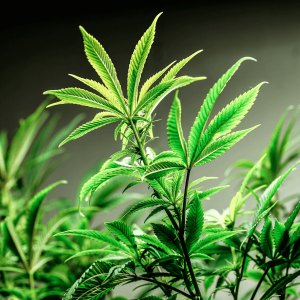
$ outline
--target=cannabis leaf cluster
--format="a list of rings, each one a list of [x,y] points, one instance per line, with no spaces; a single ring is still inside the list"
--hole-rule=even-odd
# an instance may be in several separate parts
[[[146,183],[151,191],[150,195],[134,203],[120,219],[105,223],[106,230],[90,229],[86,227],[69,228],[55,234],[55,238],[68,241],[74,238],[96,242],[98,248],[78,250],[68,258],[73,261],[91,255],[98,256],[66,292],[63,299],[104,299],[111,296],[116,286],[140,282],[136,288],[142,288],[139,299],[143,300],[170,299],[212,300],[224,291],[228,292],[234,300],[247,299],[291,299],[299,296],[296,289],[299,284],[295,280],[300,274],[300,222],[296,221],[300,208],[300,203],[296,204],[293,212],[283,219],[278,219],[279,204],[278,189],[296,166],[295,158],[300,154],[296,149],[282,162],[282,157],[293,146],[291,135],[299,110],[294,114],[280,143],[280,132],[286,113],[281,119],[267,149],[256,163],[243,160],[233,166],[246,168],[240,188],[232,199],[228,208],[221,214],[216,210],[204,211],[202,202],[228,186],[220,186],[204,190],[198,184],[214,178],[202,177],[190,183],[190,176],[193,168],[214,161],[258,126],[242,130],[235,130],[252,107],[264,82],[237,97],[213,117],[212,111],[219,96],[232,77],[244,62],[255,59],[248,57],[240,59],[222,75],[209,91],[200,108],[186,140],[181,125],[182,110],[178,90],[183,87],[206,78],[183,76],[177,77],[178,72],[201,50],[177,63],[173,63],[151,77],[141,85],[141,76],[154,39],[158,15],[136,45],[129,64],[127,80],[127,96],[123,91],[111,60],[101,44],[81,27],[85,51],[88,60],[100,78],[99,82],[71,75],[89,87],[93,92],[79,88],[69,88],[44,92],[56,96],[60,101],[50,105],[75,104],[99,109],[93,120],[75,129],[61,144],[65,144],[107,124],[117,123],[114,135],[116,140],[119,136],[123,147],[111,156],[83,185],[79,194],[79,210],[82,217],[90,215],[81,206],[83,201],[93,201],[98,192],[119,176],[130,178],[123,192],[140,183]],[[155,109],[171,91],[176,91],[167,121],[167,130],[169,149],[158,154],[148,145],[154,138]],[[143,225],[139,226],[128,221],[129,216],[142,213],[146,208],[148,213]],[[240,285],[244,279],[257,281],[256,288],[243,292]],[[29,216],[37,215],[40,195],[30,203]],[[3,232],[7,232],[7,239],[14,239],[12,223],[6,221]],[[245,211],[245,203],[251,196],[255,199],[255,208],[251,211]],[[30,221],[26,228],[31,232],[35,232],[35,225]],[[252,214],[252,220],[242,222],[239,218]]]

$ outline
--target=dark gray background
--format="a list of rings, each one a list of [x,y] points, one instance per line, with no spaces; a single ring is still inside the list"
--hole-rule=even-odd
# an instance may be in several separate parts
[[[222,157],[209,164],[194,170],[192,179],[202,176],[218,176],[219,180],[207,184],[206,187],[217,185],[223,180],[226,168],[236,160],[242,158],[257,160],[261,151],[268,143],[271,133],[284,109],[290,104],[299,105],[300,63],[300,1],[199,1],[195,4],[167,5],[163,2],[159,5],[140,8],[133,7],[129,5],[116,7],[116,2],[105,6],[99,1],[80,5],[49,2],[48,7],[12,7],[6,13],[8,18],[2,20],[1,44],[0,48],[1,76],[0,129],[5,128],[12,134],[20,118],[29,116],[45,98],[42,93],[47,90],[78,86],[84,88],[82,84],[67,74],[73,74],[86,78],[97,80],[97,75],[87,61],[83,49],[82,39],[78,26],[81,25],[103,45],[115,65],[121,84],[125,92],[128,65],[133,50],[137,42],[159,12],[164,12],[158,21],[155,41],[145,67],[143,81],[175,60],[179,61],[200,49],[205,50],[197,56],[181,71],[179,75],[206,76],[207,80],[198,82],[180,90],[179,96],[182,102],[183,110],[182,123],[186,139],[201,104],[209,89],[223,73],[239,59],[245,56],[255,57],[258,62],[246,61],[231,80],[217,102],[213,112],[219,111],[237,96],[263,81],[270,82],[262,87],[256,102],[238,129],[244,129],[258,124],[262,124]],[[67,179],[70,184],[59,187],[51,194],[55,197],[61,196],[74,198],[76,187],[83,173],[101,157],[105,158],[120,149],[120,142],[114,142],[113,135],[114,125],[92,132],[78,140],[69,143],[64,147],[71,157],[49,178],[48,183],[61,179]],[[162,120],[156,123],[155,134],[161,138],[151,144],[158,151],[167,150],[166,121],[174,93],[171,93],[156,110],[157,118]],[[61,112],[59,127],[66,125],[80,112],[85,112],[87,121],[95,116],[96,110],[72,105],[66,105],[49,108],[50,113]],[[222,211],[229,203],[236,190],[237,183],[233,183],[231,187],[205,202],[205,208],[216,208]],[[282,188],[283,194],[299,191],[299,171],[291,173],[289,183]]]

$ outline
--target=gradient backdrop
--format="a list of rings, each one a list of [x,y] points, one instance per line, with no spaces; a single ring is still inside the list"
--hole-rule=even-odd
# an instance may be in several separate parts
[[[228,166],[238,159],[243,158],[257,160],[261,151],[268,143],[271,134],[284,109],[289,105],[298,106],[300,97],[300,1],[197,1],[197,5],[185,4],[170,6],[163,2],[159,5],[146,8],[134,8],[130,5],[116,7],[116,3],[104,6],[100,1],[93,3],[82,2],[80,6],[63,3],[45,3],[43,8],[27,5],[15,7],[11,6],[9,11],[2,12],[9,17],[2,21],[1,43],[0,47],[1,75],[0,128],[9,130],[10,137],[18,124],[18,120],[31,114],[44,99],[43,91],[76,86],[83,88],[85,86],[67,74],[74,74],[84,78],[98,80],[96,73],[87,61],[83,49],[82,39],[78,26],[81,25],[103,45],[115,65],[121,85],[126,88],[127,69],[132,52],[137,42],[159,12],[164,12],[158,21],[156,37],[145,67],[143,79],[146,79],[175,60],[179,61],[200,49],[204,50],[182,69],[179,75],[206,76],[207,80],[198,82],[181,89],[179,94],[183,108],[182,120],[184,133],[186,137],[204,98],[208,91],[220,76],[239,59],[245,56],[255,57],[258,62],[248,61],[244,62],[217,101],[214,112],[218,112],[237,96],[263,81],[270,82],[262,87],[256,102],[238,129],[244,129],[258,124],[262,124],[220,158],[207,165],[196,168],[192,174],[192,179],[202,176],[219,176],[218,180],[205,184],[209,187],[219,185],[224,178],[224,172]],[[69,197],[74,198],[76,187],[83,173],[88,169],[100,158],[106,158],[120,149],[120,140],[116,143],[113,138],[114,125],[108,125],[66,145],[65,148],[70,157],[50,178],[47,183],[66,178],[70,184],[58,187],[52,193],[52,197]],[[158,120],[155,127],[155,135],[161,137],[152,143],[152,147],[159,152],[168,149],[166,130],[166,119],[175,93],[171,93],[160,105],[156,111]],[[58,127],[66,125],[79,113],[85,112],[87,122],[95,116],[96,110],[72,105],[65,105],[49,108],[51,114],[59,112],[61,116]],[[205,208],[216,208],[221,211],[227,207],[236,190],[238,182],[232,182],[231,187],[212,197],[210,201],[204,201]],[[283,194],[299,192],[299,170],[290,174],[289,181],[279,190]],[[139,191],[146,191],[145,186],[140,186]],[[114,215],[108,215],[106,220],[112,220]]]

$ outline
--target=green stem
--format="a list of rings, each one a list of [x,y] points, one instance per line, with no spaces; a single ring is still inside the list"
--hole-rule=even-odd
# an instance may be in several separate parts
[[[238,296],[240,283],[243,277],[244,270],[246,259],[250,244],[250,237],[248,240],[244,254],[241,270],[241,272],[237,277],[236,287],[234,300],[238,300]]]
[[[34,276],[32,272],[29,272],[29,281],[31,294],[31,298],[32,300],[36,300],[36,296],[34,282]]]
[[[185,260],[187,264],[190,274],[193,283],[197,296],[199,296],[202,300],[202,296],[195,276],[191,263],[188,251],[185,242],[184,237],[186,218],[186,212],[187,196],[189,181],[191,170],[192,169],[188,169],[187,172],[186,178],[184,195],[182,213],[182,217],[181,226],[179,234],[179,238],[181,243],[184,254]]]
[[[186,262],[188,267],[193,284],[196,292],[196,295],[200,297],[200,299],[204,299],[203,298],[200,291],[195,275],[192,267],[190,259],[186,246],[184,239],[180,234],[179,237],[183,251],[185,259]]]
[[[145,165],[149,165],[148,161],[143,145],[142,145],[140,137],[138,132],[131,118],[128,118],[129,121],[133,131],[138,144],[139,148],[143,161]]]
[[[250,300],[254,300],[256,294],[266,275],[268,274],[269,268],[268,266],[265,271],[260,279],[260,280],[253,293]]]
[[[191,289],[189,280],[186,267],[186,261],[184,261],[184,280],[187,288],[190,294],[190,295],[194,295],[193,291]]]
[[[131,118],[128,118],[133,131],[137,142],[139,147],[140,152],[144,163],[144,165],[148,166],[149,165],[147,157],[143,146],[138,132]],[[177,224],[171,213],[168,208],[165,208],[165,210],[175,229],[176,230],[178,230],[179,229]],[[162,198],[162,196],[158,193],[159,198]]]
[[[129,121],[135,136],[144,164],[144,165],[148,166],[149,165],[147,157],[145,152],[144,147],[142,144],[139,133],[136,128],[135,125],[130,117],[129,116]],[[178,226],[171,213],[168,208],[165,208],[165,210],[175,229],[178,230]],[[168,290],[165,290],[164,285],[163,287],[160,283],[160,287],[162,290],[168,297],[172,295],[169,295]],[[159,198],[162,198],[162,196],[158,193]]]
[[[187,169],[187,172],[185,186],[184,197],[183,202],[182,215],[182,219],[180,233],[181,236],[184,237],[185,224],[186,216],[186,212],[187,196],[189,180],[191,171],[191,169]]]
[[[281,291],[281,294],[279,299],[281,300],[285,300],[287,298],[285,297],[286,291],[286,286],[284,286]],[[288,262],[286,271],[286,275],[284,276],[288,276],[289,266],[290,266],[290,262]]]
[[[186,211],[187,197],[188,187],[191,169],[188,169],[187,172],[185,188],[183,203],[182,218],[181,227],[179,228],[170,211],[169,211],[167,207],[165,210],[174,227],[176,231],[180,230],[179,234],[179,238],[183,249],[185,260],[187,264],[194,287],[196,291],[196,294],[201,298],[199,299],[203,299],[193,270],[189,256],[186,246],[184,238]],[[133,131],[138,144],[141,155],[145,165],[149,165],[139,134],[131,118],[129,118],[129,121]],[[161,197],[161,195],[158,196]]]
[[[182,227],[181,218],[181,217],[178,207],[177,209],[175,202],[174,204],[174,209],[177,216],[178,217],[179,227],[180,229]]]
[[[174,287],[162,282],[152,279],[140,276],[134,276],[134,278],[141,280],[142,280],[154,283],[160,285],[161,285],[176,292],[181,294],[186,297],[190,299],[194,299],[194,297]]]

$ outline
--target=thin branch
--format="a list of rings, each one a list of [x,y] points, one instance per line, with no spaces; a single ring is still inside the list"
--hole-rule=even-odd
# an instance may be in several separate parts
[[[259,288],[263,281],[269,270],[269,267],[267,267],[265,271],[260,279],[260,280],[253,293],[250,300],[254,300],[256,294]]]
[[[191,296],[188,294],[174,287],[162,282],[160,282],[156,280],[140,276],[133,276],[132,274],[132,278],[133,277],[136,279],[142,280],[154,283],[170,289],[176,292],[181,294],[186,297],[190,299],[196,299],[192,296]]]

